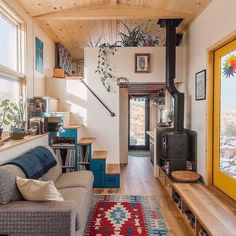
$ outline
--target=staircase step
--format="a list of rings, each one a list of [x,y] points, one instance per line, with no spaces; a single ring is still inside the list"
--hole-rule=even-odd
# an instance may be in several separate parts
[[[93,154],[92,159],[105,160],[107,157],[108,152],[106,151],[94,151]]]
[[[94,142],[95,138],[93,137],[83,137],[85,138],[81,138],[78,143],[80,145],[85,145],[92,144]]]
[[[120,164],[107,164],[106,167],[106,174],[120,174],[121,172]]]

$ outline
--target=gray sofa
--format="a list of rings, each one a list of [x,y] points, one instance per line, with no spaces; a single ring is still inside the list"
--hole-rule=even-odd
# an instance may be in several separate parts
[[[51,148],[47,147],[53,155],[57,162],[57,165],[53,167],[44,175],[40,179],[47,181],[48,179],[53,181],[63,197],[65,201],[59,202],[38,202],[24,201],[17,188],[15,181],[15,176],[25,177],[24,173],[20,168],[15,165],[8,165],[0,166],[0,202],[6,204],[0,204],[0,235],[19,236],[79,236],[84,234],[86,224],[93,195],[93,191],[92,187],[94,178],[92,172],[88,171],[82,171],[67,173],[63,173],[60,164]]]

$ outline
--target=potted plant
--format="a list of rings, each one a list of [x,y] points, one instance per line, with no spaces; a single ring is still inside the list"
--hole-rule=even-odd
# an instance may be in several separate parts
[[[13,110],[14,112],[11,126],[9,134],[10,134],[11,139],[15,140],[22,139],[25,137],[25,127],[26,121],[25,123],[24,116],[25,106],[23,100],[19,100],[21,101],[17,104],[15,103],[13,106]]]
[[[122,40],[117,42],[120,43],[124,47],[138,47],[142,45],[143,34],[142,29],[142,25],[139,25],[133,28],[129,28],[126,24],[122,22],[122,23],[126,29],[127,30],[127,34],[120,32],[119,31],[119,35],[121,39]]]
[[[8,126],[10,125],[13,118],[14,111],[13,110],[13,103],[10,102],[10,100],[7,99],[3,100],[0,104],[0,139],[1,139],[3,131],[3,126]]]

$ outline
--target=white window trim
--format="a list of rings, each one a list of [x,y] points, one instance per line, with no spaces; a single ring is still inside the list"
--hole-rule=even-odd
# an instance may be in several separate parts
[[[4,2],[0,0],[0,15],[2,16],[10,23],[18,26],[17,39],[17,71],[11,69],[3,65],[0,65],[0,74],[2,73],[7,74],[9,78],[15,77],[16,80],[18,76],[18,79],[23,78],[25,74],[25,50],[26,46],[25,41],[25,23],[20,17],[16,15],[16,13],[9,8]]]

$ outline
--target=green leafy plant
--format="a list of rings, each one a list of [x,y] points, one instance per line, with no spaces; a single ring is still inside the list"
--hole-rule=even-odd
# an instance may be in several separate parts
[[[13,107],[14,111],[13,118],[11,123],[11,127],[9,132],[11,139],[15,140],[22,139],[24,138],[25,134],[25,125],[26,123],[24,119],[25,109],[25,105],[23,100],[20,100],[19,103],[14,103]]]
[[[110,55],[113,55],[114,57],[116,50],[117,52],[116,45],[117,44],[110,45],[112,44],[106,43],[105,43],[99,46],[98,62],[96,71],[94,72],[98,74],[101,76],[101,80],[103,85],[109,93],[111,90],[111,86],[109,80],[113,78],[112,74],[112,70],[111,66],[108,61]]]
[[[99,47],[99,44],[100,46],[103,39],[104,39],[104,35],[102,34],[101,33],[97,39],[92,39],[91,35],[89,33],[89,39],[87,43],[86,44],[87,47]]]
[[[143,30],[143,25],[139,25],[133,28],[129,28],[124,22],[120,22],[123,24],[127,31],[127,34],[123,33],[124,32],[119,32],[119,35],[121,39],[122,40],[118,41],[124,47],[133,47],[152,46],[158,46],[159,44],[159,37],[152,36],[152,35],[148,33]]]
[[[10,100],[6,99],[4,100],[0,103],[0,128],[2,128],[5,124],[5,126],[9,126],[11,123],[13,119],[14,111],[14,103],[10,102]]]
[[[155,36],[157,37],[154,37],[148,33],[147,33],[143,31],[142,32],[142,43],[141,41],[142,46],[158,46],[159,44],[159,37]]]
[[[14,111],[12,120],[11,125],[12,128],[20,129],[24,129],[25,127],[25,123],[26,123],[24,119],[25,109],[25,105],[23,100],[20,100],[18,104],[16,103],[13,104],[13,111]]]
[[[123,24],[127,31],[127,34],[120,32],[119,31],[119,35],[121,39],[121,41],[117,41],[124,47],[137,47],[142,45],[143,33],[142,29],[142,25],[139,25],[133,28],[129,28],[125,23],[121,22]]]

